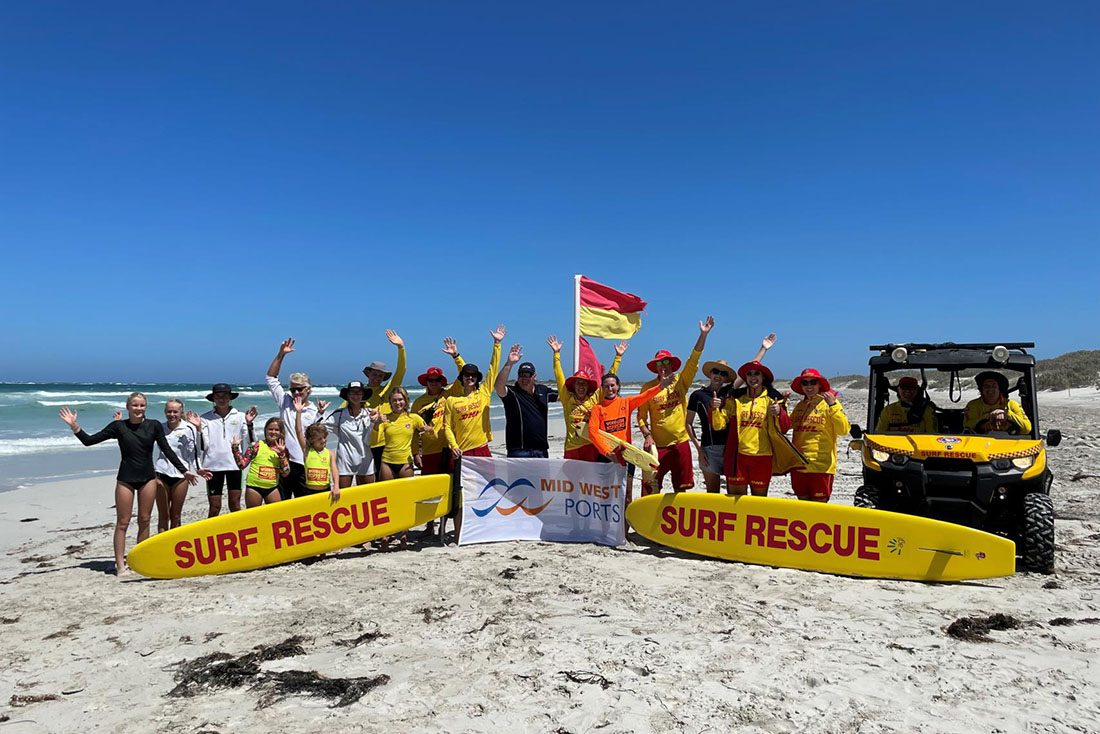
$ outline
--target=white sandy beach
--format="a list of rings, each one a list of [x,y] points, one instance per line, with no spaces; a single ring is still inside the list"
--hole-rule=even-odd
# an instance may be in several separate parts
[[[1100,513],[1096,502],[1100,483],[1100,398],[1095,390],[1041,396],[1042,428],[1060,428],[1067,438],[1050,452],[1057,517],[1057,570],[1052,576],[1025,574],[979,583],[943,585],[848,578],[709,560],[634,542],[618,549],[584,545],[511,543],[455,548],[425,542],[401,553],[349,549],[323,560],[222,577],[161,581],[111,577],[112,482],[104,478],[45,484],[0,494],[0,732],[458,731],[611,732],[1100,732]],[[297,654],[259,664],[262,671],[312,670],[333,678],[388,675],[350,706],[332,707],[333,699],[293,695],[273,702],[264,682],[174,698],[174,664],[217,652],[237,657],[296,635],[303,637]],[[987,642],[962,641],[944,631],[956,618],[996,614],[1014,617],[1021,626],[991,633]],[[859,479],[859,460],[842,449],[834,503],[850,504]],[[206,516],[202,487],[191,489],[184,521]],[[863,393],[848,391],[844,399],[851,420],[864,423]],[[777,477],[772,494],[789,497],[789,481]],[[554,449],[561,455],[560,420]]]

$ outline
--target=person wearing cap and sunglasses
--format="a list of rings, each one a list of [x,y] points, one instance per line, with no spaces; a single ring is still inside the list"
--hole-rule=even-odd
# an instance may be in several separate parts
[[[1030,420],[1018,402],[1007,398],[1009,385],[1007,377],[994,371],[984,371],[975,376],[975,381],[980,391],[980,397],[968,402],[964,411],[964,429],[975,433],[1004,432],[1015,435],[1030,433],[1032,426]]]
[[[837,466],[837,439],[850,431],[850,423],[828,381],[816,369],[806,368],[791,382],[791,390],[805,396],[792,411],[791,418],[793,444],[809,463],[803,468],[792,471],[791,476],[792,489],[798,499],[822,502],[829,502]]]
[[[345,401],[344,405],[319,421],[330,435],[335,435],[337,442],[335,457],[338,485],[340,489],[375,482],[374,458],[370,448],[371,438],[379,418],[378,412],[365,405],[373,390],[361,381],[351,381],[341,389],[339,395]]]
[[[771,370],[755,359],[738,368],[738,375],[746,384],[746,390],[733,392],[724,400],[716,396],[711,402],[711,429],[720,430],[729,428],[723,466],[729,494],[740,496],[751,490],[752,495],[767,496],[775,462],[772,428],[784,435],[790,427],[790,419],[785,408],[785,397],[771,388],[773,377]],[[775,426],[768,425],[774,419]],[[779,435],[775,440],[784,440]]]
[[[535,367],[530,361],[519,364],[516,383],[510,387],[507,383],[512,366],[522,358],[522,345],[512,345],[506,359],[495,379],[494,390],[501,397],[505,412],[506,426],[506,453],[509,458],[549,458],[548,431],[548,403],[559,400],[559,393],[546,386],[537,384]]]
[[[391,373],[384,362],[375,360],[363,368],[363,373],[367,379],[367,385],[371,390],[371,396],[365,400],[368,408],[377,408],[383,415],[390,410],[389,397],[397,387],[401,387],[406,369],[406,350],[402,338],[393,329],[386,329],[385,334],[390,343],[396,346],[398,350],[397,365]],[[384,441],[378,429],[379,425],[376,423],[371,442],[371,451],[373,455],[376,481],[379,478],[384,447]]]
[[[691,353],[679,376],[675,375],[682,362],[666,350],[659,350],[647,366],[658,377],[642,385],[643,392],[657,384],[666,385],[637,410],[637,424],[644,438],[644,448],[647,452],[656,444],[659,466],[652,486],[643,480],[641,496],[660,491],[664,476],[671,472],[673,491],[683,491],[694,487],[694,467],[691,454],[691,445],[686,425],[687,396],[695,377],[708,334],[714,325],[714,318],[708,315],[699,325],[699,335]]]
[[[585,371],[579,370],[566,380],[562,367],[560,351],[563,345],[554,335],[547,337],[547,343],[553,351],[553,367],[560,401],[562,405],[566,431],[564,450],[564,458],[569,459],[597,462],[601,460],[601,454],[594,444],[588,438],[587,424],[593,407],[603,398],[603,390],[599,383]],[[615,347],[615,356],[607,374],[616,375],[623,356],[628,346],[626,341],[620,341]]]
[[[242,471],[233,457],[232,442],[234,438],[246,446],[255,442],[253,423],[257,414],[256,406],[252,406],[243,414],[230,403],[239,396],[228,383],[214,384],[205,398],[214,404],[213,409],[201,415],[202,465],[212,473],[211,478],[206,481],[208,500],[208,517],[215,517],[221,512],[223,491],[228,490],[230,512],[241,510],[242,486]]]
[[[875,430],[880,433],[933,433],[937,431],[936,421],[932,405],[924,399],[918,381],[909,375],[899,380],[896,388],[899,400],[886,406],[877,420]]]
[[[689,437],[699,456],[699,467],[702,472],[707,493],[720,493],[727,434],[727,430],[713,431],[710,419],[711,403],[716,396],[724,399],[733,389],[744,384],[730,365],[722,359],[705,363],[702,369],[703,375],[709,378],[709,384],[693,392],[688,400],[685,422]],[[762,340],[760,348],[752,360],[759,362],[776,342],[776,333],[771,333]],[[701,439],[696,435],[694,423],[697,415],[699,416]]]
[[[289,390],[284,389],[279,380],[279,375],[284,358],[295,350],[293,338],[289,338],[281,343],[279,350],[268,369],[266,379],[269,390],[278,407],[280,417],[284,426],[294,426],[297,418],[297,413],[294,403],[294,398],[299,397],[305,401],[301,414],[303,430],[319,420],[329,403],[319,400],[317,406],[308,401],[313,388],[309,376],[305,373],[297,372],[290,375]],[[285,431],[285,441],[290,463],[290,473],[280,481],[280,494],[284,500],[299,496],[307,496],[304,447],[300,445],[293,431]]]

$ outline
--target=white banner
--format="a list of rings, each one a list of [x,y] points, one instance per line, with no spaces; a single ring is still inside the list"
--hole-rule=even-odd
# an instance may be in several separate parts
[[[462,523],[459,545],[510,540],[538,540],[564,542],[590,542],[615,546],[625,544],[625,468],[617,463],[599,463],[560,459],[463,457],[461,461],[462,503]]]

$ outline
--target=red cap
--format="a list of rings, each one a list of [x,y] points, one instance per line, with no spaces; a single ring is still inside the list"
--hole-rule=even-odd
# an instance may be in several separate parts
[[[908,387],[919,388],[919,383],[914,377],[906,376],[901,378],[898,382],[897,387],[899,388],[904,387]]]
[[[819,384],[819,390],[823,393],[831,390],[828,380],[822,376],[818,370],[810,368],[806,368],[791,382],[791,388],[794,392],[805,395],[802,385],[802,380],[805,378],[817,379]]]

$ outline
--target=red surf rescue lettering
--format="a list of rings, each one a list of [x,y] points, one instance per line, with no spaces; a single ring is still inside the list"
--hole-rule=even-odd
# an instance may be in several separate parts
[[[749,514],[745,516],[744,545],[780,550],[809,551],[818,555],[831,553],[844,557],[853,555],[864,560],[880,561],[879,546],[879,528],[823,522],[808,524],[801,520]],[[737,513],[669,506],[662,509],[660,531],[669,535],[723,542],[727,532],[734,531],[737,519]]]
[[[223,562],[230,558],[237,559],[248,556],[250,547],[257,543],[258,528],[252,527],[236,531],[232,531],[180,541],[175,545],[176,565],[182,569],[187,569],[197,564],[208,565],[216,561]]]
[[[348,533],[353,529],[362,530],[372,526],[376,527],[389,522],[387,498],[383,497],[346,507],[338,507],[330,512],[326,511],[299,516],[289,520],[283,520],[272,523],[273,544],[275,550],[325,538],[334,533],[338,535]]]

